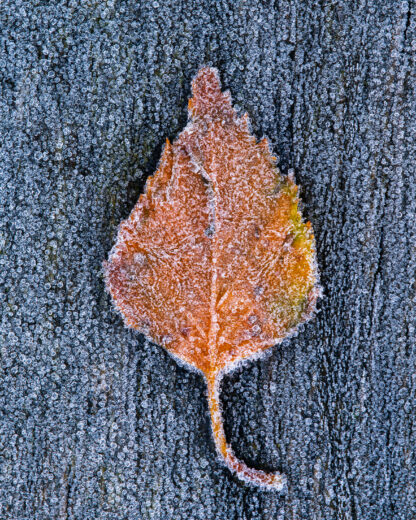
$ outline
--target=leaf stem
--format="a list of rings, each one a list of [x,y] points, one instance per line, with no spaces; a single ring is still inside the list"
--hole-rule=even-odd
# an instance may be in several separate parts
[[[272,490],[282,490],[286,481],[285,476],[277,472],[275,473],[269,473],[249,467],[235,456],[231,447],[227,444],[223,424],[219,392],[220,384],[222,377],[222,371],[207,377],[208,391],[208,401],[210,412],[212,430],[217,451],[221,455],[229,469],[235,473],[239,479],[247,483],[263,487]]]

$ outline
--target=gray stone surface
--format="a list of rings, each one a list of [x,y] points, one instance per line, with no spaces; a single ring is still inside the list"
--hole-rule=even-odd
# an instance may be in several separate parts
[[[38,1],[4,0],[0,5],[0,355],[0,518],[9,520],[56,519],[205,519],[309,519],[410,520],[416,518],[416,366],[415,337],[416,291],[416,116],[416,7],[409,2],[369,0],[365,2],[245,1]],[[191,78],[202,64],[216,65],[236,104],[249,112],[256,136],[269,135],[283,172],[293,167],[301,187],[305,215],[314,223],[324,296],[318,316],[295,336],[225,380],[222,393],[227,435],[237,454],[255,467],[282,470],[289,478],[286,493],[266,492],[241,484],[215,456],[202,377],[179,366],[161,347],[145,342],[141,336],[124,328],[104,289],[101,266],[115,239],[118,223],[129,214],[148,175],[154,171],[165,137],[174,138],[184,125]]]

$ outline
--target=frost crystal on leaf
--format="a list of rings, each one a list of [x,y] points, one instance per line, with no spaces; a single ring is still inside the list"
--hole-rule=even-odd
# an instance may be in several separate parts
[[[147,182],[145,191],[127,220],[121,223],[117,241],[105,266],[107,287],[127,326],[137,329],[186,363],[200,370],[206,376],[212,427],[216,446],[229,468],[245,481],[273,489],[282,489],[284,477],[277,473],[268,473],[250,468],[236,458],[226,441],[222,423],[219,390],[222,375],[237,363],[263,351],[285,338],[312,315],[319,295],[313,233],[310,223],[303,222],[298,207],[297,189],[292,177],[282,177],[265,138],[259,142],[250,134],[247,114],[240,118],[232,107],[230,93],[221,91],[218,73],[215,68],[202,68],[192,82],[193,97],[189,101],[190,122],[172,144],[167,140],[157,172]]]

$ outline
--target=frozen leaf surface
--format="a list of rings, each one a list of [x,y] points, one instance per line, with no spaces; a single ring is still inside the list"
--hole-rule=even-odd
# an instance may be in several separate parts
[[[275,345],[311,316],[319,294],[313,234],[310,223],[303,222],[298,207],[297,188],[292,179],[281,175],[270,152],[267,138],[257,142],[249,130],[247,114],[240,118],[232,107],[229,93],[221,91],[217,69],[202,68],[192,83],[193,96],[189,102],[190,123],[172,144],[167,140],[157,172],[148,180],[145,191],[128,219],[121,224],[116,243],[105,266],[107,286],[127,325],[140,331],[186,363],[200,370],[207,379],[209,404],[216,447],[230,468],[244,481],[278,489],[283,486],[283,477],[277,473],[268,473],[250,468],[236,458],[226,441],[222,424],[219,391],[221,376],[237,363]]]

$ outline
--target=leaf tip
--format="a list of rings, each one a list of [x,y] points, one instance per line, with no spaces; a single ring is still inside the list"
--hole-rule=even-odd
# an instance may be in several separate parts
[[[205,94],[221,93],[221,84],[218,70],[213,67],[202,67],[198,72],[192,82],[192,92],[195,98],[201,97],[207,95]]]
[[[220,114],[224,115],[225,112],[233,110],[231,106],[231,97],[229,92],[222,92],[220,78],[218,70],[213,67],[203,67],[198,72],[192,82],[192,91],[193,97],[188,102],[188,107],[191,117],[197,117],[212,116],[216,114]]]

